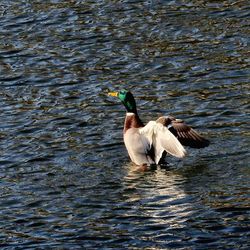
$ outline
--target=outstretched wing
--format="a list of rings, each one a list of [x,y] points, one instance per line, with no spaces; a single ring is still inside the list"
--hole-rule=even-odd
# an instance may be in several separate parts
[[[158,119],[157,122],[162,124],[167,127],[172,134],[179,140],[181,144],[185,146],[189,146],[193,148],[201,148],[205,147],[209,145],[209,141],[203,137],[196,131],[189,126],[183,121],[179,119],[177,119],[172,116],[163,116]]]
[[[167,127],[162,124],[158,122],[152,121],[151,121],[144,127],[139,129],[140,134],[144,135],[147,139],[150,144],[150,145],[154,147],[155,161],[158,164],[161,158],[164,151],[168,152],[170,154],[179,158],[183,158],[186,154],[186,152],[184,148],[175,136],[169,131]]]

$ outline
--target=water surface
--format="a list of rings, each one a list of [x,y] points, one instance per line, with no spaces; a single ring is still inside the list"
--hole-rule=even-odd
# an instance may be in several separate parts
[[[0,3],[0,166],[0,249],[99,249],[249,249],[249,137],[249,4],[245,1],[70,1],[5,1]],[[169,168],[159,168],[143,173],[133,171],[122,140],[122,130],[125,111],[120,103],[105,94],[110,90],[118,90],[122,88],[130,89],[135,94],[141,119],[146,122],[159,116],[171,114],[184,120],[211,140],[211,146],[202,150],[188,150],[189,157],[182,161],[169,157]]]

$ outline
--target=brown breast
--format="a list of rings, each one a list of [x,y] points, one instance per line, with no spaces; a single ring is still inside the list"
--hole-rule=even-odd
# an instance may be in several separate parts
[[[131,128],[137,128],[142,127],[144,126],[138,115],[134,113],[127,113],[126,116],[124,124],[124,132],[125,134],[127,130]]]

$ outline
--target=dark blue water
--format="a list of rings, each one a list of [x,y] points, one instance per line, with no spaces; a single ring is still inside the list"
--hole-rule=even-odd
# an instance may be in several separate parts
[[[249,162],[249,25],[250,7],[246,1],[60,1],[12,1],[2,0],[0,4],[0,186],[0,249],[250,249],[249,211],[250,207],[249,183],[250,179]],[[211,141],[211,146],[202,150],[188,150],[189,157],[181,161],[168,156],[169,168],[159,168],[146,172],[135,172],[123,144],[122,131],[125,109],[119,102],[107,96],[109,90],[130,89],[136,98],[141,119],[146,122],[159,116],[171,114],[186,121]]]

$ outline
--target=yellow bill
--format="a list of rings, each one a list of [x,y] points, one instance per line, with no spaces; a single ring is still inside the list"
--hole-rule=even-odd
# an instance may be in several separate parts
[[[108,94],[109,96],[118,97],[118,92],[109,92]]]

